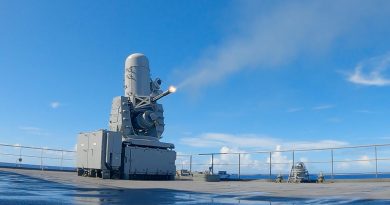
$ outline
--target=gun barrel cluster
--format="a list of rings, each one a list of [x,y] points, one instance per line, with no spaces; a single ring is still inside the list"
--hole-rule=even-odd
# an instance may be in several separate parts
[[[162,98],[163,97],[164,97],[172,93],[176,92],[177,88],[173,86],[170,86],[169,89],[158,95],[154,97],[153,97],[151,101],[155,102],[156,101]]]

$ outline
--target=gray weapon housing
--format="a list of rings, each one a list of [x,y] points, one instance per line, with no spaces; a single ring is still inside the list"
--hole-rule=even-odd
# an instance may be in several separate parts
[[[176,171],[175,163],[176,157],[173,144],[169,143],[159,142],[164,131],[164,125],[163,106],[156,101],[173,92],[171,88],[163,93],[160,89],[161,80],[158,78],[153,81],[150,77],[149,61],[145,55],[138,53],[130,55],[126,60],[125,65],[125,78],[124,82],[125,96],[118,96],[113,99],[109,124],[109,130],[101,130],[93,132],[80,133],[78,137],[77,152],[77,168],[79,176],[89,176],[100,177],[104,179],[109,178],[138,179],[174,179]]]

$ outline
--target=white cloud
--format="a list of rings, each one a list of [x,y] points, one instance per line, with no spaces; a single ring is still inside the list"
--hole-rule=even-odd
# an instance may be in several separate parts
[[[240,149],[224,146],[219,150],[221,154],[222,153],[231,153],[229,154],[215,155],[214,158],[214,171],[218,171],[223,170],[227,171],[231,173],[237,173],[238,169],[238,155],[232,153],[236,153],[245,152],[244,150],[240,150]],[[241,168],[247,173],[257,173],[261,170],[265,170],[267,168],[264,166],[260,166],[264,163],[259,160],[253,159],[251,154],[243,154],[241,155],[240,156],[240,160]],[[208,164],[212,164],[210,160]]]
[[[353,73],[350,74],[347,79],[349,82],[361,85],[370,86],[386,86],[390,85],[390,78],[386,77],[385,76],[385,72],[389,70],[390,64],[390,53],[387,53],[387,54],[380,56],[375,57],[364,61],[357,64]]]
[[[229,147],[246,148],[255,148],[258,150],[268,150],[280,145],[289,149],[321,148],[332,147],[338,147],[348,145],[348,143],[346,142],[335,140],[304,141],[288,141],[278,138],[261,135],[249,134],[242,134],[238,135],[221,133],[204,133],[198,136],[190,137],[184,137],[180,139],[181,143],[189,146],[196,147],[200,147],[219,148],[225,146]]]
[[[322,1],[286,2],[279,4],[268,5],[262,1],[238,1],[233,6],[239,10],[237,14],[233,14],[235,21],[229,23],[236,29],[217,45],[212,45],[191,65],[186,65],[185,70],[190,72],[184,75],[189,77],[180,82],[178,87],[192,91],[191,92],[205,88],[212,84],[220,81],[244,69],[255,68],[274,67],[289,63],[302,54],[317,55],[326,52],[338,38],[351,36],[365,28],[366,22],[373,22],[384,13],[388,13],[389,2],[382,2],[383,5],[364,1],[350,1]]]
[[[374,165],[372,162],[373,159],[366,155],[359,156],[356,162],[356,157],[355,159],[347,158],[342,158],[342,160],[340,161],[335,162],[335,166],[337,171],[340,172],[364,172],[371,171],[367,169],[371,169]]]
[[[299,160],[300,162],[304,162],[305,163],[309,161],[307,157],[300,157]]]
[[[334,108],[336,106],[328,104],[323,104],[325,105],[319,105],[312,108],[314,110],[322,110]]]
[[[21,126],[20,125],[19,130],[23,131],[23,132],[28,134],[40,136],[44,136],[49,135],[46,131],[41,128],[32,126]]]
[[[271,156],[271,161],[269,157],[267,159],[267,163],[272,163],[272,169],[277,172],[283,172],[287,170],[288,170],[288,168],[292,166],[292,160],[288,159],[288,157],[282,152],[273,152]],[[282,150],[280,145],[277,145],[275,149],[275,151],[280,151]]]
[[[312,171],[330,170],[330,164],[325,162],[330,159],[330,150],[318,151],[298,151],[308,149],[319,149],[337,147],[350,146],[348,142],[336,140],[302,141],[285,141],[278,138],[265,137],[260,135],[258,136],[252,134],[246,135],[237,135],[217,133],[206,133],[201,135],[193,137],[188,142],[187,138],[182,138],[181,142],[189,146],[197,147],[204,146],[215,149],[217,153],[225,153],[223,154],[214,154],[214,172],[224,170],[233,173],[238,173],[238,153],[241,153],[241,174],[251,174],[268,173],[270,160],[272,163],[272,173],[276,174],[280,173],[284,174],[289,172],[293,163],[292,152],[287,150],[296,150],[295,155],[295,162],[305,162]],[[334,164],[336,173],[362,172],[366,172],[374,166],[373,159],[366,155],[359,155],[355,154],[353,158],[349,158],[337,152],[336,151]],[[211,155],[199,155],[195,154],[193,157],[193,164],[192,169],[195,171],[206,171],[211,164]],[[190,162],[188,156],[178,156],[177,166],[188,170]],[[271,161],[268,153],[256,152],[254,151],[271,151]],[[325,163],[316,164],[310,163],[314,161],[324,161]],[[266,146],[261,143],[269,140]],[[381,155],[384,155],[384,151],[381,151]],[[179,154],[184,155],[181,151]],[[203,143],[196,143],[197,141]]]
[[[333,118],[328,118],[327,121],[330,122],[334,123],[338,123],[342,122],[342,119],[337,117],[331,117]]]
[[[181,143],[193,147],[205,147],[219,149],[219,153],[229,153],[231,154],[214,155],[214,162],[216,165],[214,171],[225,170],[233,173],[237,173],[238,153],[246,153],[241,155],[242,173],[246,174],[253,173],[266,173],[269,168],[269,154],[265,153],[254,154],[253,151],[272,151],[272,167],[273,173],[285,173],[291,168],[292,164],[291,152],[276,152],[274,151],[309,149],[318,149],[336,147],[346,146],[350,143],[336,140],[302,141],[288,141],[277,138],[259,135],[250,134],[244,135],[238,135],[218,133],[205,133],[198,136],[181,138]],[[211,163],[210,159],[205,160],[195,157],[194,160],[197,165],[193,170],[207,170]],[[183,166],[188,168],[189,160],[185,157],[181,157],[178,163],[178,166]],[[304,162],[309,160],[306,158],[301,156],[300,160]]]
[[[330,104],[320,104],[322,105],[318,105],[311,108],[311,110],[316,111],[324,110],[329,109],[331,109],[337,106]],[[302,107],[293,107],[295,108],[291,108],[286,111],[290,113],[302,111],[306,108]]]
[[[351,163],[349,162],[345,162],[351,160],[349,159],[344,159],[347,161],[339,162],[335,163],[335,166],[338,171],[343,171],[347,170],[351,168]]]
[[[289,144],[293,144],[293,148],[296,149],[320,149],[327,148],[340,147],[349,145],[349,143],[344,141],[332,140],[320,140],[318,141],[299,141],[287,143],[287,145]]]
[[[372,166],[371,161],[373,159],[368,158],[370,157],[366,155],[362,155],[364,156],[359,157],[360,162],[359,160],[358,163],[360,166],[368,166],[368,167]]]
[[[41,131],[41,128],[30,126],[20,126],[19,129],[24,131],[33,132]]]
[[[17,143],[15,144],[13,144],[13,149],[20,150],[20,146],[23,146],[21,144]]]
[[[55,102],[51,102],[50,105],[51,108],[56,109],[61,105],[61,103],[57,101],[53,101]]]
[[[314,164],[308,162],[317,161],[325,161],[330,160],[330,150],[318,151],[298,151],[308,149],[318,149],[347,146],[351,145],[347,142],[335,140],[301,141],[287,141],[277,138],[258,136],[252,134],[248,135],[237,135],[216,133],[206,134],[193,137],[189,142],[185,137],[180,141],[188,146],[199,147],[205,146],[211,148],[215,148],[216,152],[224,154],[214,154],[214,172],[224,170],[233,173],[238,173],[238,153],[241,153],[241,174],[249,174],[268,173],[270,160],[272,163],[272,171],[274,174],[283,173],[288,173],[293,163],[292,156],[292,152],[287,150],[297,150],[295,153],[295,162],[307,162],[311,170],[317,171],[330,170],[330,164],[326,163]],[[366,172],[374,166],[373,159],[366,155],[355,155],[351,159],[337,153],[335,155],[335,161],[334,165],[337,173],[358,172]],[[208,170],[208,168],[211,164],[211,156],[200,156],[195,154],[193,157],[193,170],[200,171]],[[189,169],[189,158],[182,156],[176,165]],[[253,151],[272,151],[271,159],[269,157],[269,153],[256,153]],[[266,147],[262,142],[268,141]],[[251,136],[248,138],[243,136]],[[196,143],[197,141],[202,143]],[[384,154],[382,150],[381,154]]]
[[[184,144],[195,147],[221,147],[226,145],[231,146],[229,145],[234,145],[234,147],[273,147],[274,145],[279,143],[279,140],[265,136],[261,136],[250,134],[245,135],[245,134],[240,135],[236,135],[219,133],[205,133],[198,136],[192,137],[185,137],[180,140]]]
[[[304,110],[304,108],[300,107],[296,107],[298,108],[291,108],[286,111],[291,113],[295,112],[298,112]]]
[[[356,110],[355,112],[360,113],[369,114],[373,114],[376,113],[370,110]]]

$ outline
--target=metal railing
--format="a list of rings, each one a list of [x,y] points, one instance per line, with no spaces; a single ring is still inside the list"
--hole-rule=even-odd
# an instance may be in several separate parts
[[[55,149],[34,147],[28,146],[4,144],[0,144],[0,167],[12,167],[33,169],[48,170],[59,170],[70,171],[75,170],[75,151],[66,150],[62,149]]]
[[[259,178],[264,179],[273,179],[279,174],[284,176],[288,175],[293,164],[300,162],[304,162],[310,173],[316,175],[321,172],[329,179],[335,179],[353,175],[366,178],[390,178],[390,144],[378,144],[374,145],[350,146],[326,148],[298,149],[267,151],[245,152],[214,153],[186,154],[177,155],[176,166],[177,170],[186,169],[192,172],[198,171],[199,172],[209,171],[214,174],[220,171],[226,171],[239,179]],[[0,167],[12,167],[27,168],[45,170],[64,170],[75,171],[76,152],[70,150],[43,148],[27,146],[4,144],[0,144]]]
[[[320,173],[324,174],[328,179],[367,178],[390,178],[390,144],[376,144],[372,145],[350,146],[326,148],[298,149],[267,151],[216,153],[210,153],[179,155],[177,156],[176,165],[177,169],[186,169],[192,172],[196,171],[201,172],[209,172],[214,174],[218,171],[226,171],[238,179],[248,179],[252,178],[261,179],[275,179],[277,175],[288,177],[292,165],[298,162],[304,162],[312,176],[316,177]]]

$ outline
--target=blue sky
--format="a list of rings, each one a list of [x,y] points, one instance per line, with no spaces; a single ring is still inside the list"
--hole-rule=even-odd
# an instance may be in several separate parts
[[[164,105],[166,129],[163,141],[175,143],[177,151],[181,153],[213,152],[235,150],[241,151],[287,149],[294,147],[314,147],[388,143],[390,139],[390,67],[390,1],[176,1],[49,1],[12,1],[3,0],[0,4],[0,70],[1,74],[0,99],[0,143],[74,149],[78,132],[107,128],[112,98],[123,94],[123,70],[125,58],[131,53],[141,52],[149,57],[152,77],[160,77],[166,89],[171,84],[179,86],[178,92],[161,100]]]

